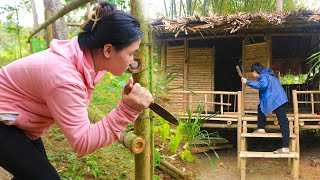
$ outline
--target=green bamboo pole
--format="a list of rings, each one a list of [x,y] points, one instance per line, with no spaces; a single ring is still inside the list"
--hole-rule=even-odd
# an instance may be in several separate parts
[[[139,117],[135,122],[134,125],[135,134],[141,137],[146,141],[146,145],[144,150],[142,153],[135,155],[135,179],[150,180],[151,178],[150,168],[151,168],[150,156],[151,152],[150,147],[150,128],[149,111],[148,109],[141,113]],[[145,10],[143,6],[143,0],[131,0],[130,2],[131,10],[131,14],[139,20],[141,24],[141,29],[144,34],[144,38],[141,41],[140,48],[136,55],[136,59],[141,67],[140,69],[147,69],[148,65],[149,53],[149,45],[148,38],[149,40],[148,25],[144,16],[146,15]],[[148,71],[143,71],[133,75],[134,81],[139,82],[141,86],[148,87]]]

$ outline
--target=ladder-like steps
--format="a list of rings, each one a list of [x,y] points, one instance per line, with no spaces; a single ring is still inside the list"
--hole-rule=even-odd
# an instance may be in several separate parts
[[[291,152],[287,154],[275,154],[272,152],[262,152],[246,151],[240,151],[240,155],[239,156],[243,158],[299,158],[299,154],[296,152]]]
[[[241,137],[246,137],[250,138],[251,137],[272,138],[282,138],[282,134],[280,133],[241,133]],[[294,138],[297,136],[294,134],[290,134],[290,138]]]

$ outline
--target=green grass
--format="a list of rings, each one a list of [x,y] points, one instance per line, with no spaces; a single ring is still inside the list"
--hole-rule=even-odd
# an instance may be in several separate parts
[[[47,151],[48,157],[50,161],[56,169],[61,177],[61,179],[119,179],[134,179],[134,155],[127,150],[123,145],[117,142],[111,145],[105,147],[91,154],[85,156],[81,156],[74,153],[71,147],[60,130],[57,126],[53,126],[46,134],[43,139]]]

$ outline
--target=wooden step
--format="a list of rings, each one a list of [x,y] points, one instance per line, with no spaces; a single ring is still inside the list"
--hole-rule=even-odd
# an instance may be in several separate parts
[[[246,151],[240,151],[240,157],[249,158],[255,158],[253,157],[260,158],[299,158],[299,153],[295,152],[291,152],[287,154],[275,154],[272,152],[262,152]]]
[[[241,133],[241,137],[259,137],[263,138],[261,137],[268,138],[282,138],[282,134],[280,133]],[[291,138],[297,137],[296,136],[295,134],[291,134],[290,137]]]

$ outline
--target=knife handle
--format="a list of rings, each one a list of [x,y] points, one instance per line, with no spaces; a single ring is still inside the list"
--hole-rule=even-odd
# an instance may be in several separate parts
[[[124,87],[124,93],[127,95],[131,92],[133,87],[129,87],[131,86],[128,84]],[[151,102],[149,106],[148,107],[152,109],[154,102]]]

